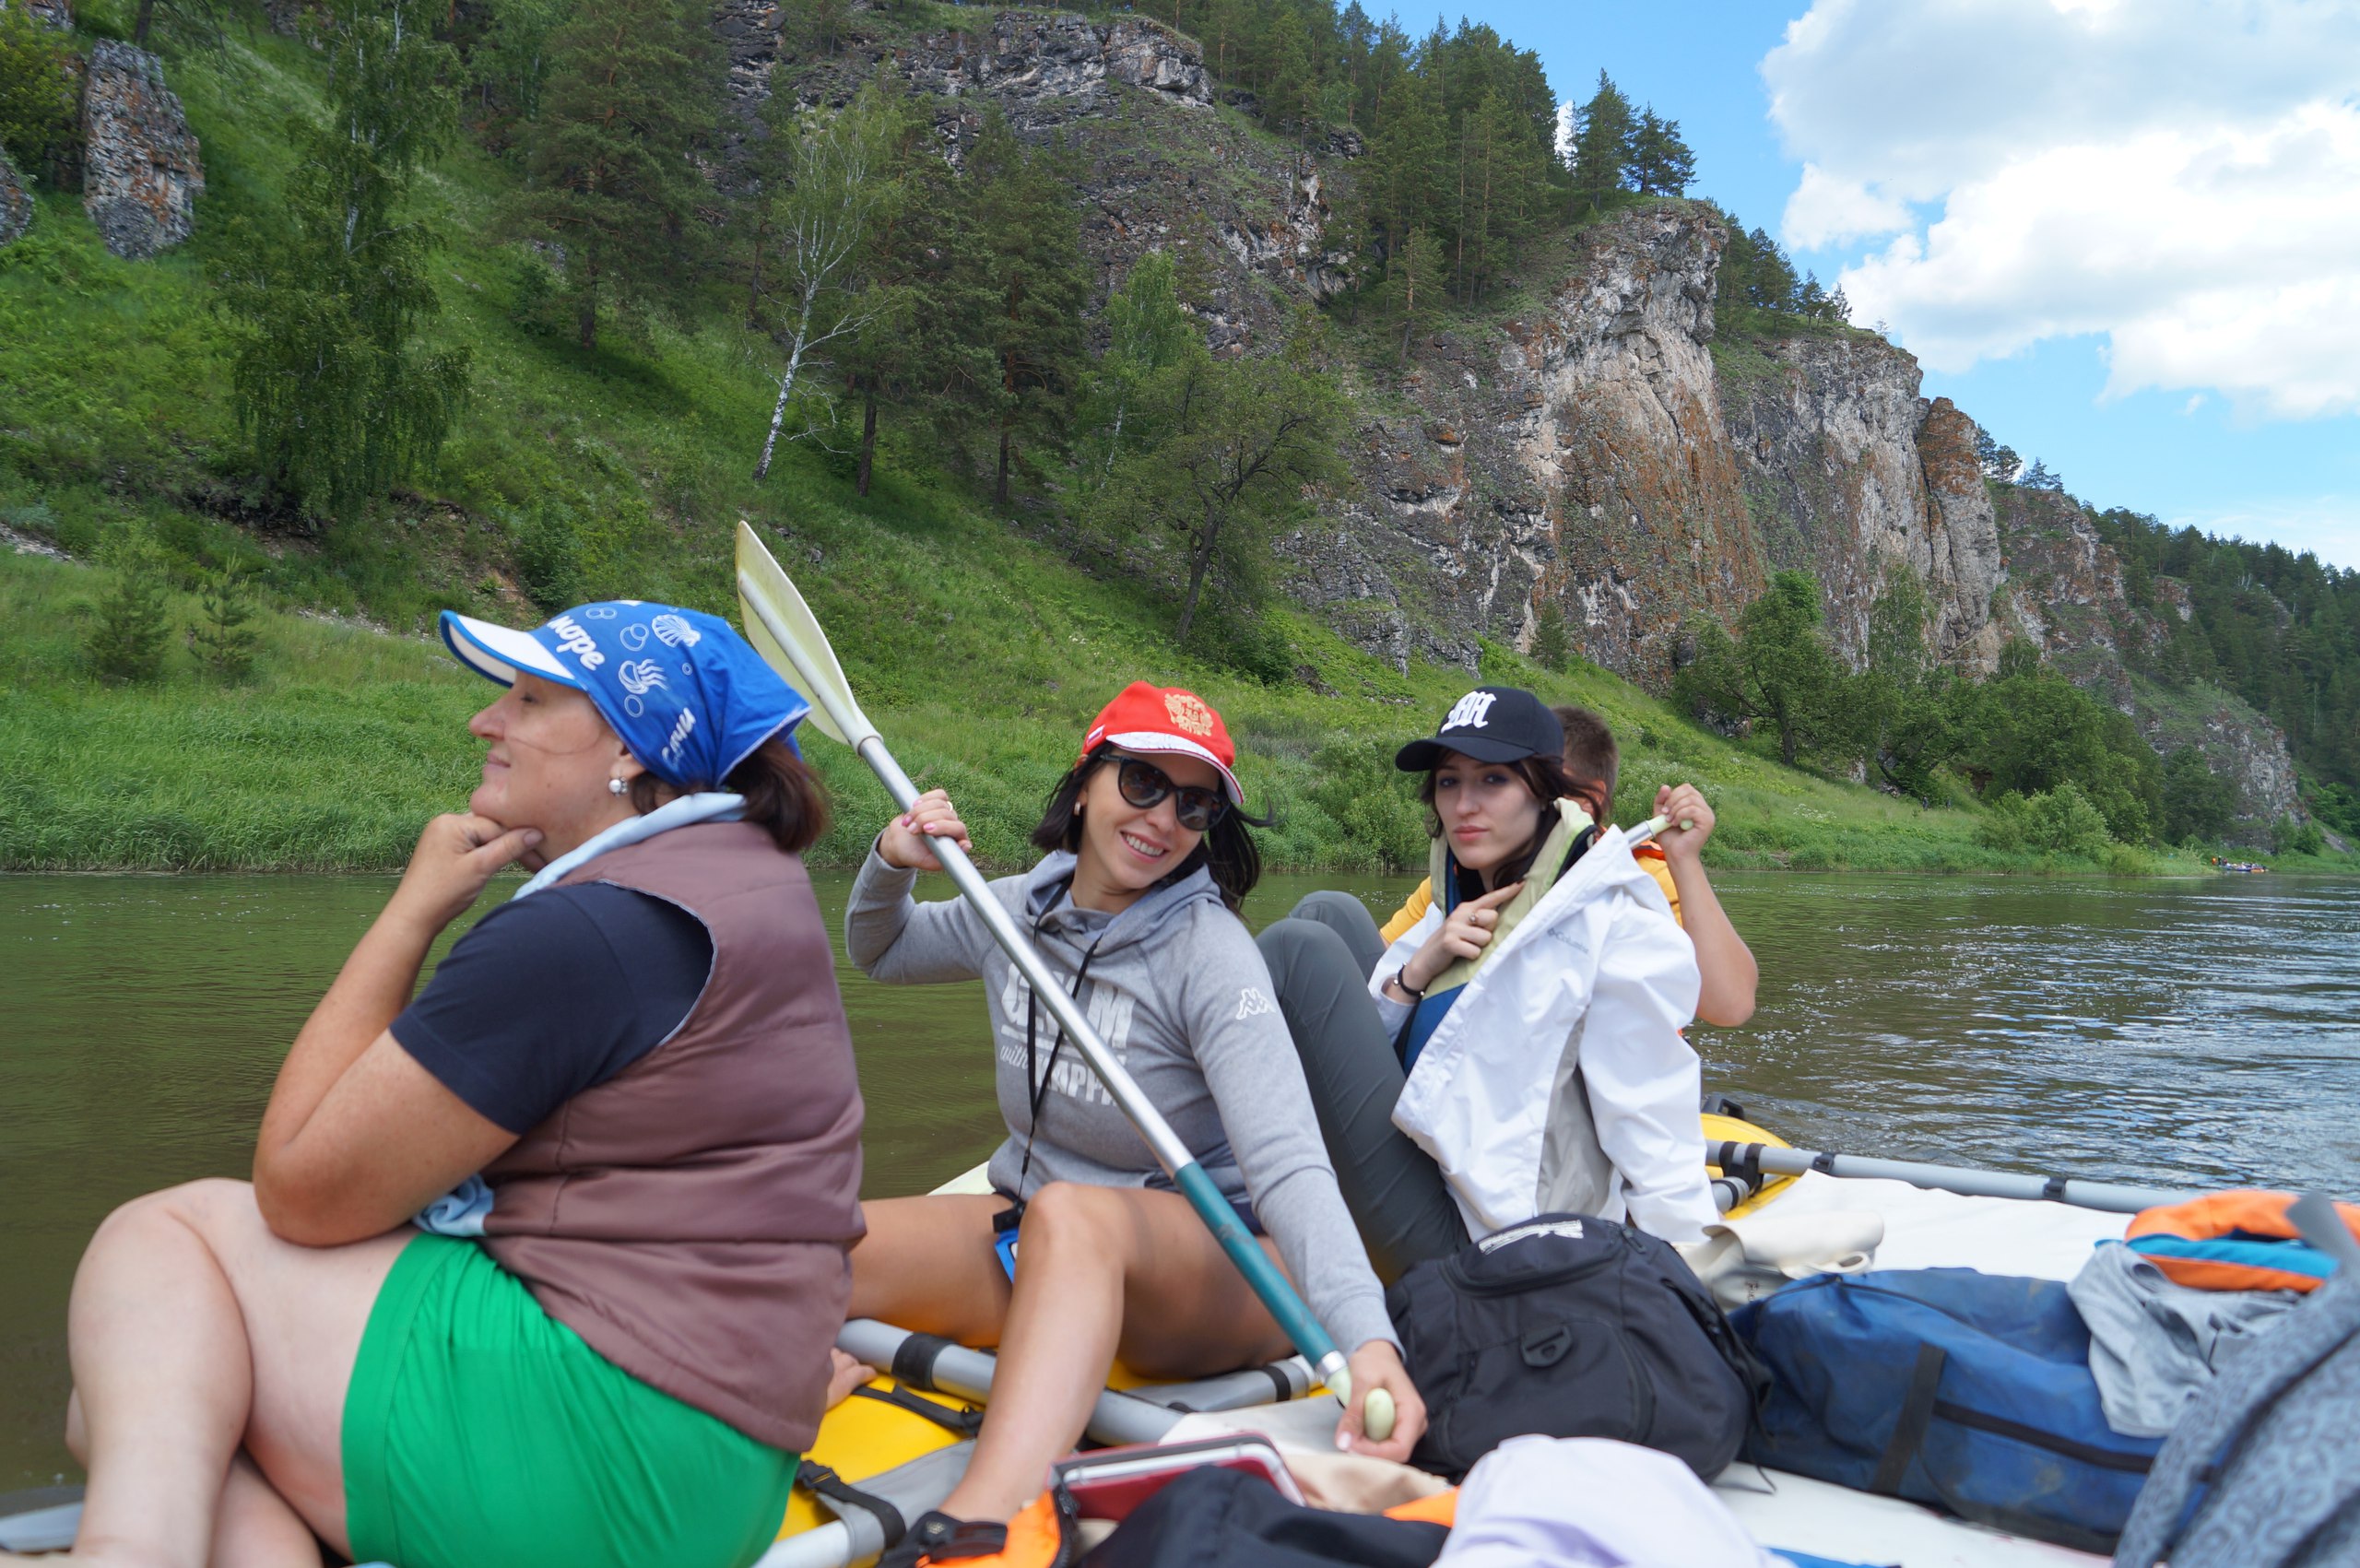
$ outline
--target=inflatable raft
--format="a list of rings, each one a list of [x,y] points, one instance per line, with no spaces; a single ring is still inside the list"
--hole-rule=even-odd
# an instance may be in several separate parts
[[[831,1412],[807,1458],[855,1491],[912,1518],[947,1495],[961,1470],[969,1441],[954,1423],[987,1406],[991,1357],[874,1323],[854,1322],[841,1342],[851,1354],[895,1373]],[[2070,1280],[2098,1241],[2121,1239],[2129,1217],[2047,1202],[1927,1191],[1901,1181],[1843,1179],[1817,1172],[1773,1177],[1729,1211],[1736,1217],[1775,1206],[1780,1214],[1876,1214],[1885,1224],[1877,1267],[1971,1267],[1989,1272]],[[1988,1528],[1906,1503],[1739,1462],[1716,1480],[1717,1492],[1762,1544],[1835,1559],[1914,1568],[2029,1568],[2102,1564],[2106,1559]],[[1146,1385],[1118,1373],[1101,1398],[1090,1429],[1099,1442],[1174,1441],[1228,1431],[1263,1432],[1283,1449],[1329,1453],[1339,1405],[1310,1382],[1309,1369],[1298,1359],[1190,1385]],[[863,1503],[823,1499],[799,1485],[777,1541],[758,1568],[833,1568],[866,1561],[882,1548],[884,1527]],[[1707,1144],[1739,1140],[1785,1148],[1773,1135],[1728,1116],[1705,1116]],[[938,1191],[986,1191],[980,1166]],[[908,1409],[919,1399],[939,1407],[934,1413]]]
[[[885,1545],[887,1511],[909,1521],[947,1496],[962,1470],[989,1394],[993,1357],[872,1321],[847,1323],[841,1345],[886,1373],[829,1413],[809,1452],[778,1538],[757,1568],[845,1568],[870,1561]],[[1780,1215],[1875,1214],[1884,1224],[1876,1267],[1966,1267],[2001,1274],[2071,1279],[2097,1242],[2122,1238],[2128,1216],[2024,1198],[1961,1196],[1888,1179],[1854,1179],[1809,1169],[1733,1190],[1733,1218],[1774,1207]],[[2105,1559],[1954,1519],[1918,1505],[1740,1462],[1715,1481],[1717,1493],[1763,1545],[1845,1561],[1920,1568],[2029,1568],[2102,1564]],[[1236,1431],[1262,1432],[1285,1450],[1328,1453],[1339,1409],[1299,1357],[1186,1385],[1146,1385],[1117,1371],[1092,1415],[1090,1435],[1103,1443],[1172,1441]],[[51,1550],[69,1543],[79,1504],[54,1492],[30,1513],[0,1508],[0,1548]],[[1709,1114],[1704,1120],[1708,1146],[1747,1142],[1784,1149],[1781,1140],[1745,1122]],[[980,1166],[937,1191],[987,1191]]]

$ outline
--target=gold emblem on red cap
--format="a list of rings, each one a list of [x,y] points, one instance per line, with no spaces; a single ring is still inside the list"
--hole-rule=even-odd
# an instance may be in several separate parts
[[[1202,737],[1210,737],[1213,732],[1214,717],[1212,712],[1199,700],[1187,692],[1169,692],[1163,695],[1167,714],[1174,725],[1182,731]]]

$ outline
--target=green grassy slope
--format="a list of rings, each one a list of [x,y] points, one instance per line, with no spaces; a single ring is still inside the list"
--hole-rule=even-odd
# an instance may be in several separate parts
[[[936,462],[889,429],[875,494],[862,501],[825,453],[793,447],[762,487],[748,477],[771,397],[764,367],[728,320],[617,335],[596,354],[511,322],[518,253],[491,237],[491,213],[511,175],[480,152],[455,154],[428,183],[425,200],[452,240],[438,267],[448,332],[474,346],[475,399],[429,493],[399,498],[384,516],[316,536],[245,484],[207,276],[221,256],[264,234],[285,168],[285,116],[314,109],[317,59],[291,41],[232,33],[227,57],[179,56],[170,69],[204,147],[208,185],[195,242],[156,262],[109,257],[71,197],[44,196],[34,233],[0,256],[0,523],[88,557],[112,531],[150,529],[180,562],[183,623],[199,565],[244,560],[268,601],[259,673],[243,687],[211,684],[183,652],[159,687],[109,690],[87,674],[78,641],[99,585],[88,568],[0,551],[0,867],[380,867],[399,864],[423,816],[463,801],[477,764],[465,717],[489,695],[426,639],[434,611],[448,606],[520,624],[540,619],[531,600],[632,595],[731,611],[730,525],[742,514],[761,528],[829,627],[856,684],[914,775],[959,796],[990,859],[1008,864],[1090,715],[1124,679],[1189,683],[1221,708],[1246,755],[1241,772],[1279,818],[1263,843],[1276,866],[1344,870],[1421,861],[1423,839],[1406,787],[1386,760],[1469,684],[1460,669],[1392,670],[1303,618],[1279,611],[1295,654],[1334,694],[1257,685],[1171,649],[1167,608],[1137,583],[1099,580],[974,501]],[[1630,685],[1595,669],[1557,677],[1502,654],[1485,674],[1599,708],[1625,740],[1622,819],[1643,817],[1656,784],[1693,778],[1717,801],[1722,863],[1905,868],[2028,867],[1977,846],[1975,811],[1919,807],[1779,767],[1762,749],[1704,733]],[[810,749],[838,792],[842,819],[818,854],[849,859],[882,819],[883,796],[840,749],[816,739]],[[364,617],[390,632],[303,617],[299,608]]]

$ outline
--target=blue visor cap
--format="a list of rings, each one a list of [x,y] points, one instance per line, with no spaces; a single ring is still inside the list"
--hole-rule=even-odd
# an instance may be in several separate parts
[[[808,701],[782,679],[736,631],[716,616],[672,606],[628,600],[594,603],[571,608],[527,632],[446,611],[441,616],[442,637],[458,660],[497,683],[512,685],[520,671],[584,692],[639,761],[659,779],[683,793],[714,789],[765,741],[778,735],[795,750],[792,728],[810,712]]]

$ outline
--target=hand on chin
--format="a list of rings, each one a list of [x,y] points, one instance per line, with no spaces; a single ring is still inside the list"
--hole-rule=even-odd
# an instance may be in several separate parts
[[[470,811],[497,824],[501,831],[537,825],[511,819],[499,793],[488,787],[480,787],[470,795],[468,806]],[[544,849],[548,842],[545,829],[541,843],[525,850],[517,856],[515,863],[528,871],[538,871],[553,857]]]

